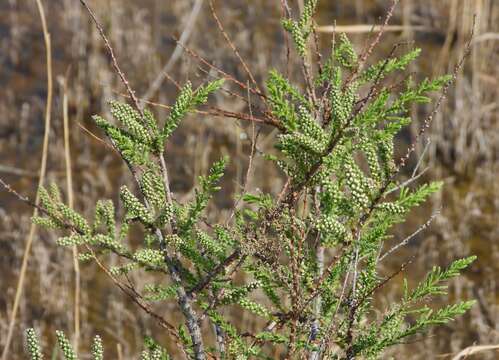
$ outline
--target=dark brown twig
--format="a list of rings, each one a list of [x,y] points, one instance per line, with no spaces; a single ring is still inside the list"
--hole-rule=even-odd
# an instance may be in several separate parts
[[[385,28],[388,24],[393,16],[394,12],[399,0],[392,0],[392,3],[386,14],[384,21],[379,30],[376,37],[370,44],[368,48],[364,51],[363,51],[356,68],[349,76],[345,82],[345,86],[349,84],[352,79],[362,70],[367,60],[380,41],[385,32]]]
[[[226,42],[233,52],[243,67],[246,73],[253,84],[258,91],[261,92],[257,83],[253,75],[248,66],[244,60],[241,56],[237,48],[231,40],[224,28],[224,27],[217,14],[212,0],[209,0],[209,4],[212,16],[217,24],[219,30],[222,34]],[[248,88],[249,90],[249,85]]]
[[[233,76],[216,66],[193,50],[179,42],[178,38],[171,34],[170,38],[182,47],[187,54],[197,61],[203,64],[213,70],[222,75],[225,79],[234,83],[244,90],[248,90],[246,85],[242,82],[238,80]],[[253,88],[249,88],[250,92],[258,96],[264,100],[266,100],[267,96],[258,90]]]
[[[105,34],[102,26],[97,19],[94,13],[85,0],[79,0],[80,2],[85,8],[89,14],[95,25],[98,31],[103,40],[107,50],[111,58],[113,67],[119,76],[125,87],[137,110],[143,117],[143,111],[137,98],[127,79],[119,66],[113,49],[106,35]]]
[[[429,128],[434,118],[447,96],[448,91],[450,88],[451,84],[455,83],[459,73],[463,67],[465,61],[469,55],[471,51],[471,47],[474,36],[476,17],[475,15],[473,23],[472,29],[467,43],[465,47],[464,53],[457,65],[455,67],[451,75],[451,77],[444,86],[438,99],[430,114],[426,117],[414,140],[408,148],[406,153],[400,160],[395,173],[396,174],[406,165],[412,153],[416,150],[416,146],[420,139]]]

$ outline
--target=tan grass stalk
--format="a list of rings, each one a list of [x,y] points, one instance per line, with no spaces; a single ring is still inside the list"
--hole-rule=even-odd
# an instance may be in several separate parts
[[[363,33],[380,32],[382,29],[382,25],[359,24],[357,25],[330,25],[318,26],[317,29],[318,32],[327,33],[349,33],[354,34],[359,33]],[[410,31],[427,32],[431,32],[435,30],[424,26],[415,26],[393,25],[386,25],[383,30],[385,32],[401,32]]]
[[[451,359],[454,360],[459,360],[464,359],[474,354],[485,351],[496,350],[495,352],[497,353],[499,348],[499,345],[478,345],[474,346],[471,346],[466,348],[461,351],[455,356]]]
[[[116,348],[117,346],[117,354],[118,360],[123,360],[123,354],[122,347],[120,343],[117,343]]]
[[[45,118],[45,123],[41,163],[39,176],[38,187],[43,186],[45,178],[48,148],[48,142],[50,129],[52,98],[53,94],[52,71],[51,40],[48,30],[44,11],[41,0],[36,0],[37,5],[41,21],[46,49],[47,77],[47,96]],[[2,360],[7,360],[16,320],[17,313],[24,285],[28,262],[36,229],[36,227],[32,222],[30,229],[24,251],[20,273],[16,290],[11,316],[9,322],[8,334],[2,354]],[[39,201],[38,192],[35,199],[35,204],[38,205]],[[36,207],[33,212],[33,216],[38,215],[38,210]]]
[[[72,173],[70,150],[69,129],[68,104],[67,85],[67,78],[65,78],[63,84],[63,121],[64,143],[66,174],[67,190],[68,206],[72,209],[74,207],[74,203]],[[73,343],[75,351],[78,352],[78,348],[80,335],[80,291],[81,287],[80,272],[78,257],[78,250],[76,246],[73,246],[72,250],[74,273],[75,278],[74,299],[74,338]]]

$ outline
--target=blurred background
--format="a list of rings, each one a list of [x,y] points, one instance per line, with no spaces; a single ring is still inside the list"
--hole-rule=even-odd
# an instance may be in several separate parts
[[[386,357],[418,359],[449,358],[469,345],[499,344],[499,293],[496,281],[499,277],[499,120],[499,0],[402,0],[390,24],[397,26],[387,32],[372,57],[372,62],[387,54],[394,43],[410,40],[423,49],[422,57],[410,68],[416,78],[431,77],[451,71],[462,56],[476,16],[475,33],[469,58],[432,125],[428,142],[418,143],[418,154],[425,152],[422,180],[440,179],[445,182],[444,190],[421,209],[414,211],[406,224],[394,230],[395,241],[408,235],[435,215],[432,226],[418,234],[413,242],[383,266],[392,271],[411,255],[417,256],[405,275],[413,282],[419,280],[433,264],[447,265],[452,259],[470,254],[478,254],[478,260],[468,272],[452,285],[448,301],[467,298],[477,298],[477,304],[468,314],[412,343],[393,348]],[[45,0],[44,4],[52,45],[54,93],[47,174],[47,181],[66,187],[63,133],[63,94],[68,98],[70,137],[75,209],[91,215],[97,198],[110,198],[117,202],[117,189],[124,184],[133,185],[125,165],[99,140],[102,136],[89,119],[92,114],[108,114],[107,100],[123,99],[124,89],[112,68],[101,39],[78,0]],[[230,74],[246,83],[245,72],[218,30],[206,0],[94,0],[88,2],[103,24],[122,67],[138,95],[158,104],[171,104],[177,91],[176,86],[162,75],[165,70],[174,81],[200,83],[216,75],[189,55],[180,53],[170,35],[184,39],[189,47]],[[45,49],[40,19],[35,1],[0,0],[0,176],[24,194],[34,198],[40,163],[47,91]],[[233,119],[197,115],[187,118],[166,151],[176,199],[187,199],[192,196],[197,177],[207,171],[211,162],[222,154],[230,155],[231,163],[220,192],[211,205],[210,218],[224,218],[232,205],[246,171],[250,147],[251,125]],[[55,235],[37,229],[28,265],[27,275],[8,359],[23,359],[23,329],[33,326],[41,333],[46,350],[52,351],[55,329],[63,329],[72,335],[74,279],[71,250],[55,247]],[[81,265],[81,344],[86,350],[94,333],[102,335],[111,358],[137,358],[144,335],[151,335],[164,344],[169,344],[166,336],[140,311],[93,265]],[[215,2],[218,16],[259,82],[264,82],[269,68],[286,71],[286,46],[280,26],[281,6],[278,0],[220,0]],[[5,346],[13,301],[30,223],[31,209],[4,192],[0,192],[0,351]],[[318,38],[325,52],[333,37],[326,26],[336,24],[339,30],[345,30],[360,51],[367,38],[370,25],[380,22],[391,2],[383,0],[320,0],[317,24],[322,27]],[[281,174],[257,156],[248,188],[277,192],[284,182]],[[431,110],[430,106],[412,109],[416,122],[400,135],[401,155]],[[231,111],[248,112],[245,102],[221,92],[212,99],[213,105]],[[399,295],[401,276],[379,298],[380,309]],[[275,133],[264,127],[257,146],[263,151],[270,149]],[[164,106],[156,105],[150,107],[161,120],[168,113]],[[498,354],[488,351],[473,356],[477,359],[496,359]],[[251,321],[236,313],[231,315],[237,325]],[[300,81],[299,68],[291,61],[291,76]],[[161,310],[176,318],[175,308],[164,304]],[[416,157],[402,176],[410,177]],[[297,10],[301,0],[289,2]]]

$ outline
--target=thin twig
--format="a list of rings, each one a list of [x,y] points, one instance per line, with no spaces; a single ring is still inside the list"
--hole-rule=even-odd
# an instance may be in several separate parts
[[[429,138],[428,140],[418,161],[418,162],[414,168],[411,177],[407,180],[395,187],[385,192],[385,197],[390,194],[399,190],[407,186],[425,174],[429,169],[429,167],[425,167],[422,171],[419,172],[419,175],[417,172],[423,161],[425,155],[429,147],[430,143]]]
[[[216,22],[219,29],[228,45],[234,53],[237,58],[243,67],[246,73],[253,84],[258,91],[261,92],[257,83],[253,75],[248,66],[244,60],[241,56],[237,48],[231,40],[224,28],[224,27],[217,14],[212,0],[209,0],[209,2],[211,13]],[[249,85],[247,85],[249,90]]]
[[[376,37],[370,44],[368,48],[364,51],[363,51],[356,68],[349,76],[344,84],[349,84],[352,79],[362,70],[367,60],[372,53],[375,48],[379,43],[385,31],[385,29],[392,17],[395,9],[399,1],[400,0],[392,0],[392,3],[386,14],[383,24],[381,25],[378,33]]]
[[[415,177],[420,167],[423,162],[425,155],[429,148],[430,143],[431,143],[430,139],[428,139],[422,153],[421,154],[417,163],[413,170],[411,177]]]
[[[79,0],[80,2],[85,8],[89,14],[95,25],[100,35],[103,40],[107,50],[111,58],[113,67],[119,76],[125,87],[137,110],[143,117],[143,111],[137,98],[127,79],[119,66],[113,49],[104,31],[102,26],[97,19],[94,13],[85,0]]]
[[[76,124],[87,134],[101,144],[107,147],[119,155],[119,152],[111,145],[96,135],[82,124],[79,122]]]
[[[214,65],[209,61],[199,54],[190,48],[184,45],[180,44],[179,39],[171,34],[170,38],[182,47],[186,53],[194,59],[202,64],[206,65],[206,66],[220,74],[227,80],[234,83],[244,90],[248,90],[246,85],[242,82],[238,80],[233,76],[229,74],[220,68]],[[266,95],[257,89],[249,88],[249,91],[258,96],[264,101],[268,98]]]
[[[230,111],[219,108],[213,106],[209,106],[208,110],[203,110],[193,109],[192,112],[196,114],[208,115],[225,118],[231,118],[251,122],[268,125],[276,128],[283,132],[285,131],[284,126],[274,117],[266,113],[262,117],[252,116],[252,115],[243,113]],[[139,98],[139,100],[149,105],[161,108],[167,109],[171,109],[173,106],[160,103],[149,101],[145,101]],[[100,139],[92,134],[88,129],[83,129],[98,139]],[[129,96],[116,92],[118,95],[123,96],[129,98]],[[82,128],[84,127],[80,125]]]
[[[425,167],[420,173],[414,176],[413,176],[399,185],[385,192],[385,197],[389,194],[397,191],[409,185],[424,175],[430,168],[431,167]]]
[[[379,262],[383,261],[386,257],[400,248],[407,245],[411,240],[421,232],[429,227],[430,225],[436,217],[440,214],[440,210],[436,210],[431,216],[428,220],[415,231],[400,242],[387,251],[379,258]]]
[[[466,59],[470,55],[472,42],[474,36],[476,16],[475,18],[474,16],[472,29],[467,43],[464,50],[464,53],[460,60],[454,68],[450,79],[443,87],[440,95],[436,103],[431,112],[425,119],[414,140],[411,144],[407,150],[406,154],[400,159],[399,163],[396,168],[395,175],[405,166],[411,155],[416,149],[417,144],[426,131],[430,126],[435,116],[439,110],[446,97],[451,84],[455,83],[456,80],[459,73],[463,67]]]
[[[249,162],[245,177],[242,186],[241,195],[244,195],[246,191],[253,167],[253,163],[255,155],[256,149],[256,145],[258,137],[260,133],[260,128],[257,133],[255,130],[255,123],[251,122],[252,129],[251,142],[251,149],[249,158]],[[234,204],[232,211],[226,222],[226,224],[230,223],[235,215],[236,212],[241,202],[242,196],[238,197]],[[250,117],[252,118],[253,116],[251,101],[251,95],[248,90],[248,100]]]

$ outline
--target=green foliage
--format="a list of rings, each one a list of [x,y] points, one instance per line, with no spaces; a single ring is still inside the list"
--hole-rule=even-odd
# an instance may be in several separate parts
[[[65,359],[66,360],[77,360],[77,356],[72,347],[70,343],[63,332],[59,330],[56,333],[58,343],[61,350]]]
[[[110,270],[111,275],[126,280],[131,272],[152,272],[155,280],[127,290],[140,304],[156,302],[174,304],[186,320],[179,326],[166,326],[182,352],[195,359],[204,359],[206,355],[226,359],[270,358],[276,353],[287,353],[287,358],[378,359],[388,347],[428,330],[431,326],[445,324],[469,309],[474,302],[465,301],[435,309],[431,302],[434,297],[448,294],[448,283],[473,262],[474,256],[455,261],[446,270],[436,267],[411,291],[406,283],[403,296],[386,309],[380,309],[371,300],[389,282],[379,265],[385,241],[393,237],[393,225],[404,222],[411,209],[422,204],[443,185],[440,181],[416,186],[410,180],[399,184],[394,148],[396,137],[412,121],[410,108],[431,101],[430,93],[441,90],[451,79],[448,75],[416,83],[410,78],[397,87],[389,82],[392,73],[403,70],[421,54],[418,48],[398,57],[391,56],[372,65],[360,63],[364,60],[344,33],[340,35],[324,64],[310,66],[307,54],[317,0],[308,0],[298,20],[283,19],[283,27],[289,32],[304,65],[305,84],[295,84],[276,70],[269,71],[261,115],[279,130],[275,142],[275,151],[266,157],[287,175],[286,187],[277,192],[265,193],[257,189],[247,189],[234,201],[236,205],[225,223],[213,223],[208,204],[218,190],[228,162],[226,156],[214,163],[208,173],[199,177],[192,199],[180,202],[171,192],[165,160],[165,143],[191,111],[207,102],[209,95],[222,86],[223,80],[215,80],[194,90],[189,81],[182,87],[165,122],[160,124],[148,109],[140,110],[126,104],[110,102],[111,112],[116,124],[95,115],[94,121],[106,134],[134,175],[135,187],[122,185],[118,194],[124,211],[117,211],[110,200],[96,202],[93,221],[65,205],[56,186],[39,189],[42,212],[32,222],[62,232],[57,245],[85,247],[88,251],[79,257],[86,261],[112,253],[121,261]],[[179,350],[165,349],[149,338],[141,355],[142,360],[165,360]],[[252,319],[252,327],[245,329],[234,326],[229,315],[233,308]],[[27,330],[27,348],[32,359],[43,358],[33,331]],[[63,333],[57,332],[58,341],[66,359],[77,359]],[[213,337],[198,325],[204,321],[212,322],[218,341],[216,348],[207,346]],[[94,360],[103,360],[102,341],[97,336],[91,349]],[[138,240],[129,246],[127,238],[131,231]]]
[[[100,337],[101,336],[96,335],[94,338],[92,345],[91,351],[93,358],[92,360],[103,360],[104,351],[102,341]]]
[[[269,77],[267,80],[267,87],[269,94],[269,99],[273,115],[279,119],[288,132],[292,132],[296,130],[298,121],[295,109],[296,105],[306,106],[309,105],[304,96],[300,94],[299,90],[290,84],[281,74],[274,70],[269,71]]]
[[[301,57],[305,57],[307,50],[307,40],[309,36],[312,29],[312,18],[315,12],[318,0],[306,0],[303,11],[297,22],[291,19],[283,19],[282,24],[285,30],[289,32],[294,42],[297,51]]]
[[[146,359],[149,360],[169,360],[170,358],[167,354],[164,349],[159,346],[152,338],[146,337],[144,341],[144,345],[147,350],[143,351],[140,358],[142,360]],[[34,329],[30,328],[26,330],[26,347],[31,360],[41,360],[44,358]],[[74,350],[63,332],[58,330],[56,333],[57,341],[60,349],[65,360],[77,360],[78,356]],[[96,335],[93,340],[91,348],[91,360],[104,360],[104,351],[101,336]]]
[[[162,134],[164,138],[168,138],[178,126],[183,118],[188,112],[192,106],[194,97],[191,83],[187,82],[182,88],[172,109],[163,129]]]
[[[442,282],[450,279],[459,275],[461,271],[468,267],[472,262],[476,260],[476,256],[470,256],[470,257],[457,260],[452,263],[447,269],[443,270],[439,267],[434,267],[431,272],[427,275],[426,279],[422,282],[411,292],[403,297],[405,301],[417,301],[422,299],[427,296],[446,294],[447,287],[445,285],[441,285]]]
[[[473,306],[474,301],[464,301],[435,310],[426,305],[417,307],[423,300],[434,296],[447,294],[447,286],[442,283],[458,275],[476,259],[475,255],[467,258],[456,260],[445,271],[436,266],[419,285],[410,292],[405,283],[405,292],[401,302],[392,305],[380,323],[372,327],[364,329],[359,336],[357,341],[352,347],[353,354],[360,354],[369,358],[376,358],[388,347],[400,343],[406,337],[422,333],[432,326],[445,324],[453,320],[458,316],[463,314]],[[405,322],[405,318],[415,318],[415,320]]]
[[[105,227],[105,234],[109,235],[114,237],[116,229],[115,218],[114,219],[115,214],[115,210],[114,205],[111,200],[99,200],[96,205],[95,211],[94,222],[94,227],[93,232],[95,233],[101,225]]]
[[[120,197],[127,212],[127,218],[135,220],[136,219],[147,225],[152,222],[152,215],[149,211],[144,204],[143,205],[125,185],[120,188]]]
[[[227,157],[224,157],[212,165],[208,176],[202,176],[199,178],[200,188],[195,190],[195,197],[194,201],[186,206],[184,218],[180,218],[182,231],[186,232],[190,230],[194,224],[198,221],[200,216],[215,192],[219,190],[218,182],[223,175],[228,159]]]
[[[157,208],[161,209],[165,205],[166,201],[166,196],[163,181],[158,173],[152,170],[147,170],[143,175],[141,179],[140,184],[141,190],[148,202]]]
[[[26,330],[26,347],[31,360],[41,360],[44,358],[34,329],[30,328]]]
[[[431,183],[422,185],[418,189],[411,193],[407,188],[402,188],[400,192],[398,203],[402,206],[407,209],[421,204],[432,194],[440,190],[444,182],[433,182]]]
[[[405,70],[408,65],[418,58],[421,52],[421,49],[417,48],[410,51],[402,56],[398,58],[390,58],[381,60],[377,63],[371,66],[364,70],[359,79],[361,83],[366,83],[370,81],[378,80],[382,79],[385,75],[389,74],[395,71]]]
[[[95,115],[93,119],[98,127],[104,131],[112,143],[127,162],[133,165],[145,165],[146,163],[151,149],[149,145],[140,141],[140,139],[135,138],[133,135],[124,129],[119,128],[113,125],[103,118],[99,116]]]
[[[154,360],[169,360],[170,358],[164,349],[152,338],[148,336],[146,336],[144,340],[144,344],[147,349],[148,349],[149,355],[150,357],[147,359]]]
[[[168,138],[178,126],[180,122],[193,107],[206,103],[209,94],[219,89],[224,83],[223,79],[219,79],[200,87],[197,91],[193,91],[191,83],[187,82],[181,90],[166,122],[162,132],[162,135],[164,139]]]
[[[138,142],[146,144],[151,144],[152,138],[147,128],[141,124],[141,115],[128,104],[121,103],[114,101],[110,102],[111,108],[111,114],[121,123],[124,128],[128,130],[129,134]]]
[[[172,299],[176,296],[177,292],[177,286],[162,286],[158,285],[148,284],[145,288],[146,296],[145,296],[148,301],[163,301],[167,300]]]
[[[343,67],[348,69],[353,68],[357,66],[358,58],[357,54],[354,49],[352,44],[348,38],[345,33],[340,33],[339,44],[335,48],[334,56],[336,61]]]

